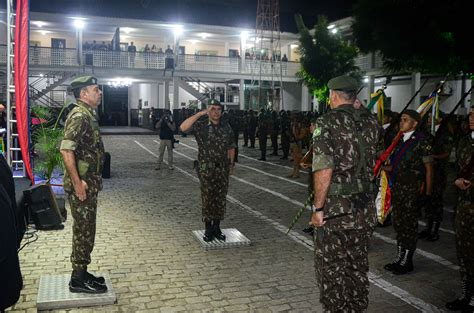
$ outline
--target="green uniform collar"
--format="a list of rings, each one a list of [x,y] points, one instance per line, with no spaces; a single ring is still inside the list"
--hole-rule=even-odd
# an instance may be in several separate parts
[[[94,116],[95,114],[95,110],[93,109],[87,104],[83,101],[79,99],[76,104],[79,107],[86,110],[91,114]]]

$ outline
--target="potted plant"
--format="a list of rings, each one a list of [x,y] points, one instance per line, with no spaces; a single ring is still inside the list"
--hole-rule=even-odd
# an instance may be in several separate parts
[[[60,122],[64,112],[67,107],[65,104],[57,114],[52,108],[39,105],[34,105],[31,110],[33,118],[32,132],[32,136],[35,158],[34,166],[35,170],[44,180],[42,183],[48,185],[52,193],[52,187],[62,187],[62,184],[53,184],[52,181],[54,172],[64,168],[62,158],[59,147],[64,135],[64,130]],[[65,200],[61,193],[55,196],[53,192],[53,197],[56,202],[56,206],[61,214],[64,221],[67,216],[65,208]]]

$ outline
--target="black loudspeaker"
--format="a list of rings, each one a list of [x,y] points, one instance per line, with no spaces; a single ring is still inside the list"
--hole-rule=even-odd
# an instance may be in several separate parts
[[[31,217],[35,224],[37,229],[45,230],[60,229],[65,228],[62,224],[61,216],[57,206],[51,186],[44,184],[38,184],[24,191],[25,201]]]
[[[92,66],[93,66],[93,55],[94,54],[88,53],[86,54],[85,55],[85,65]]]
[[[104,161],[102,175],[103,178],[110,178],[111,176],[110,172],[111,166],[111,157],[110,153],[106,152],[105,151],[104,157]]]

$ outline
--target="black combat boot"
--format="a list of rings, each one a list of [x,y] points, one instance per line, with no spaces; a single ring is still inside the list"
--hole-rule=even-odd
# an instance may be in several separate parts
[[[95,280],[91,278],[85,269],[81,270],[73,270],[69,284],[69,291],[75,293],[85,293],[96,294],[103,293],[107,292],[107,285],[99,283]]]
[[[461,284],[462,290],[462,297],[446,303],[446,306],[449,310],[458,311],[465,309],[463,308],[470,305],[471,300],[473,300],[472,289],[472,283],[466,280],[462,280]]]
[[[205,224],[205,232],[203,238],[203,239],[205,242],[209,242],[213,240],[214,240],[214,235],[211,221],[206,221]]]
[[[401,245],[399,243],[397,246],[397,255],[393,262],[391,263],[386,264],[384,267],[384,269],[389,271],[393,271],[395,268],[401,261],[404,258],[405,254],[405,249],[402,249]]]
[[[439,240],[439,232],[440,222],[434,222],[433,225],[433,230],[426,239],[428,241],[433,242]]]
[[[431,235],[433,226],[433,220],[429,219],[427,222],[426,229],[422,231],[418,234],[418,238],[421,239],[427,238]]]
[[[222,232],[220,228],[220,220],[213,220],[213,233],[215,238],[221,241],[225,241],[226,239],[226,237]]]
[[[302,230],[305,233],[310,236],[313,236],[314,234],[314,227],[310,225],[310,226],[307,227]]]
[[[86,277],[96,282],[96,283],[105,285],[105,278],[101,276],[96,276],[91,273],[87,271],[86,272]]]
[[[404,249],[404,254],[401,260],[398,264],[396,264],[393,270],[393,273],[397,275],[401,275],[406,274],[413,271],[413,262],[412,257],[413,259],[414,250]]]

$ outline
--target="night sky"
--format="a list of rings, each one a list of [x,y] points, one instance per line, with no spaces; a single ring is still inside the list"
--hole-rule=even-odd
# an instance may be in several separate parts
[[[154,20],[177,23],[190,23],[255,28],[257,0],[126,0],[36,0],[30,1],[31,11],[37,12],[60,13],[71,15],[87,15]],[[294,13],[301,13],[307,26],[312,27],[317,20],[318,15],[326,15],[330,21],[350,16],[353,0],[280,0],[281,31],[296,32]]]

